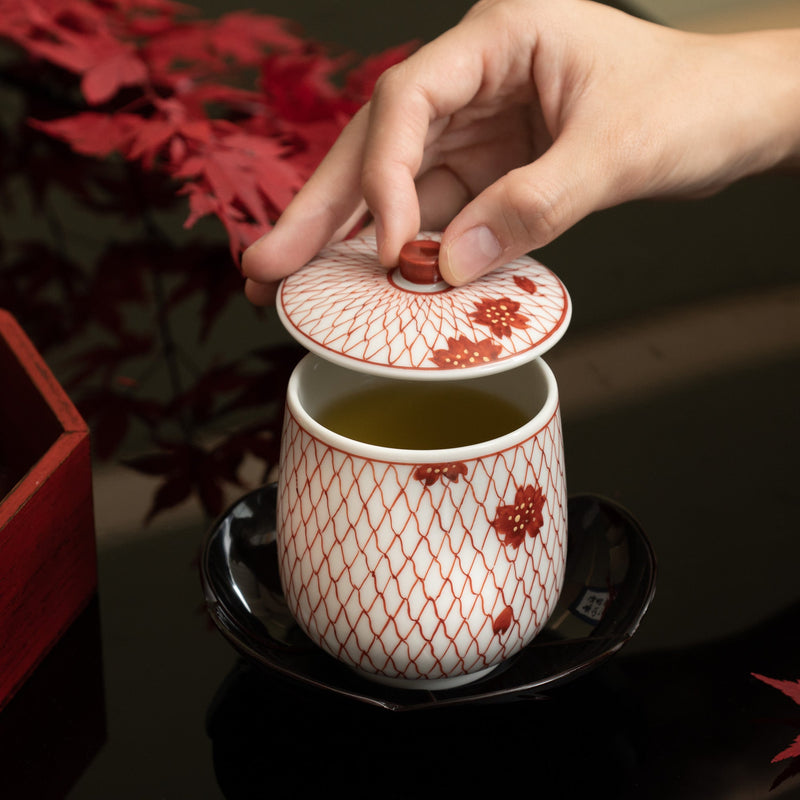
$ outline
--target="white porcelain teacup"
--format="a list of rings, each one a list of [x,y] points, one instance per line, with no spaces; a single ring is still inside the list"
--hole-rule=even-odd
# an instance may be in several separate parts
[[[566,492],[557,384],[550,369],[539,357],[513,369],[453,383],[511,401],[523,412],[526,423],[497,438],[444,449],[397,449],[350,439],[324,427],[318,420],[331,403],[369,386],[393,383],[392,379],[350,370],[309,353],[296,368],[289,382],[282,442],[278,498],[278,549],[281,580],[288,606],[299,625],[315,643],[365,677],[391,685],[413,688],[446,689],[477,680],[526,646],[542,628],[555,607],[562,588],[567,548]]]

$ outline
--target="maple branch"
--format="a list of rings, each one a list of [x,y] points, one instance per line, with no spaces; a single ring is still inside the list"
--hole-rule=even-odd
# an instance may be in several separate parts
[[[183,388],[177,358],[178,351],[167,311],[165,293],[162,275],[155,269],[150,270],[155,305],[157,327],[161,348],[161,352],[165,360],[173,400],[177,399],[183,392]],[[192,441],[194,432],[192,423],[185,409],[178,409],[178,421],[184,438],[187,443]]]
[[[43,210],[46,224],[55,247],[55,252],[66,255],[68,248],[68,240],[62,220],[51,206],[47,205]],[[62,302],[74,324],[73,297],[67,276],[60,270],[55,270],[53,278],[62,296]]]
[[[179,398],[184,392],[178,361],[179,352],[167,309],[166,293],[162,273],[152,265],[149,269],[155,307],[155,314],[161,353],[165,361],[173,401]],[[140,185],[140,172],[128,163],[129,182],[139,202],[143,227],[148,238],[162,246],[171,248],[172,244],[155,220]],[[177,421],[182,432],[185,442],[190,443],[194,438],[194,427],[187,410],[178,408]]]

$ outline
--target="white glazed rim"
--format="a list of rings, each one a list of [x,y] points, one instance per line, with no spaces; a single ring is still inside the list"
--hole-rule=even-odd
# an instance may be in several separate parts
[[[537,346],[512,356],[463,370],[435,368],[403,367],[365,362],[327,348],[307,336],[290,321],[282,307],[277,305],[278,315],[285,328],[299,344],[309,351],[330,362],[350,370],[392,379],[422,381],[458,381],[491,375],[516,368],[540,357],[554,347],[564,336],[571,318],[572,310],[569,306],[564,313],[564,320],[562,325]],[[469,373],[469,377],[464,376],[465,371]]]
[[[471,460],[494,454],[512,448],[533,437],[548,424],[558,409],[559,401],[556,379],[548,365],[539,357],[529,361],[516,368],[480,378],[465,379],[465,384],[489,381],[495,376],[499,380],[528,371],[537,371],[539,380],[544,383],[545,397],[539,409],[527,423],[511,432],[500,437],[464,446],[428,450],[395,448],[365,443],[343,436],[321,425],[305,408],[300,398],[300,385],[305,373],[322,365],[326,368],[333,368],[352,375],[365,373],[356,373],[310,352],[295,367],[288,382],[286,400],[287,409],[299,426],[316,439],[335,449],[374,461],[411,463],[418,464]]]
[[[350,369],[399,380],[458,381],[511,369],[543,355],[562,339],[572,319],[572,304],[568,290],[554,272],[529,256],[522,256],[461,288],[441,283],[432,288],[410,288],[395,269],[387,271],[378,261],[374,236],[367,235],[341,241],[320,252],[309,264],[280,281],[275,305],[282,325],[301,346],[329,361]],[[520,308],[521,324],[512,323],[504,330],[481,317],[483,304],[508,299]],[[461,347],[489,348],[478,361],[454,368],[446,356]],[[440,242],[441,232],[422,231],[417,238]],[[423,307],[418,306],[419,295],[431,295]],[[399,321],[402,337],[395,330]],[[446,365],[434,357],[445,357]]]

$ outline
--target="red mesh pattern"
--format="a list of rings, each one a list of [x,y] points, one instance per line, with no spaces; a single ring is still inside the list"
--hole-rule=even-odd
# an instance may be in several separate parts
[[[332,354],[347,358],[354,367],[365,364],[386,368],[441,373],[446,367],[434,359],[434,353],[450,349],[452,340],[463,338],[475,344],[489,341],[498,349],[497,362],[527,360],[547,349],[563,334],[569,318],[569,298],[559,279],[543,265],[527,258],[514,262],[467,286],[430,293],[412,292],[398,286],[376,260],[374,240],[353,239],[323,253],[312,264],[283,281],[277,302],[286,328],[307,347],[327,358]],[[497,301],[510,301],[509,325],[491,324],[492,314],[486,311]]]
[[[338,659],[365,672],[408,679],[450,677],[479,671],[506,659],[530,642],[552,613],[562,586],[566,555],[566,496],[559,412],[531,440],[491,456],[462,462],[466,468],[429,484],[418,476],[419,465],[370,461],[336,450],[310,436],[287,413],[283,436],[278,516],[281,579],[290,610],[310,638]],[[504,544],[493,525],[498,508],[513,503],[518,487],[539,486],[544,497],[543,523],[535,536],[526,535],[517,548]]]

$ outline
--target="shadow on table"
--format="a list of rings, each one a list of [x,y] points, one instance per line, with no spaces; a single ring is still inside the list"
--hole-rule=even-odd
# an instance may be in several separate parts
[[[614,685],[615,672],[604,671],[572,684],[568,690],[547,698],[396,713],[304,687],[241,661],[221,688],[208,714],[208,732],[213,742],[215,768],[220,786],[228,799],[263,797],[266,791],[289,791],[293,796],[308,797],[338,789],[353,797],[411,798],[447,795],[469,797],[520,791],[520,775],[528,775],[537,788],[548,788],[547,797],[576,797],[579,790],[595,795],[597,785],[631,786],[638,757],[635,744],[641,723],[636,707],[626,707],[626,699]],[[525,777],[524,793],[531,789]]]
[[[617,657],[598,670],[539,699],[395,713],[301,686],[242,660],[227,678],[208,711],[207,724],[219,786],[228,800],[260,797],[279,790],[301,798],[338,789],[353,797],[414,798],[447,795],[473,797],[520,792],[550,798],[704,798],[798,796],[800,782],[789,774],[800,767],[797,759],[778,766],[769,762],[800,733],[800,712],[787,697],[752,677],[752,671],[792,681],[800,676],[800,655],[797,644],[800,603],[740,636],[679,651]],[[770,794],[777,781],[783,791]]]
[[[0,715],[0,796],[9,800],[60,800],[66,796],[105,744],[107,735],[99,605],[96,595],[32,674]]]

